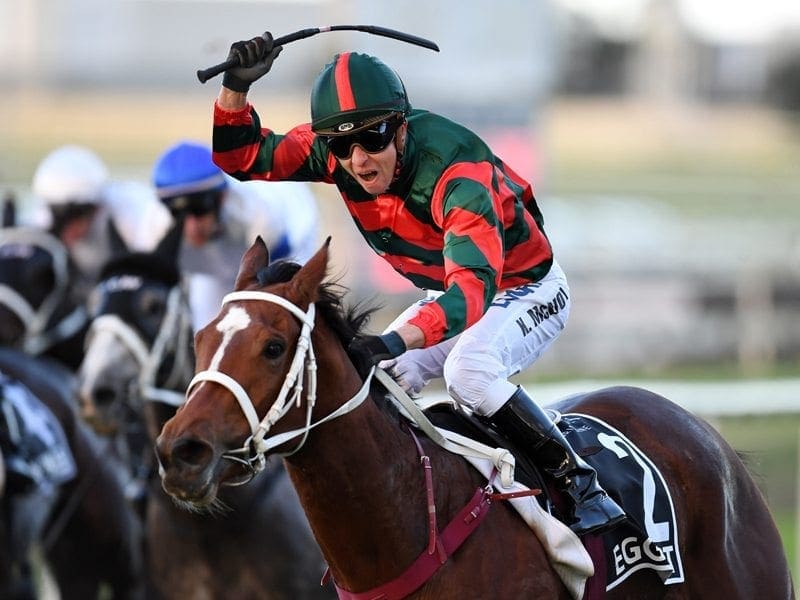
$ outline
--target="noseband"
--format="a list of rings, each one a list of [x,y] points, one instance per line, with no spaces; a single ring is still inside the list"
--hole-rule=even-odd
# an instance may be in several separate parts
[[[267,452],[291,439],[302,436],[295,448],[281,456],[289,456],[302,448],[311,429],[323,423],[348,413],[361,404],[368,394],[372,372],[355,396],[343,404],[336,410],[317,422],[311,423],[312,412],[316,401],[317,379],[317,366],[311,336],[315,321],[315,305],[311,302],[306,312],[281,296],[261,291],[237,291],[224,296],[222,305],[235,301],[264,301],[279,305],[294,315],[302,325],[293,359],[278,396],[263,418],[259,421],[254,403],[244,388],[233,377],[215,368],[198,372],[189,384],[187,390],[187,404],[191,399],[191,392],[197,384],[207,381],[216,383],[226,388],[236,399],[250,427],[251,433],[240,448],[224,453],[222,457],[240,464],[248,469],[248,478],[235,484],[240,485],[247,482],[265,467]],[[293,404],[300,408],[302,403],[303,379],[300,375],[304,367],[308,377],[308,389],[306,393],[306,409],[305,426],[266,438],[271,427],[286,414]]]

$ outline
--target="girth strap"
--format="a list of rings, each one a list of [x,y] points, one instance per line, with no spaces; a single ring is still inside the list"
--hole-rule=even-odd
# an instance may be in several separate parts
[[[340,600],[401,600],[420,587],[431,578],[434,574],[477,528],[489,512],[491,501],[489,492],[484,488],[478,488],[471,499],[447,526],[438,538],[437,545],[440,551],[432,554],[424,550],[412,565],[397,578],[387,583],[368,591],[356,593],[345,590],[334,583]]]

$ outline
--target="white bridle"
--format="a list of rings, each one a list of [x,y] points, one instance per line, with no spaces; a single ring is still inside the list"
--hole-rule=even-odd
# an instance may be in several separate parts
[[[187,404],[192,398],[192,390],[202,382],[214,382],[226,388],[236,399],[250,427],[251,434],[240,448],[224,453],[223,457],[247,466],[250,470],[250,478],[263,469],[266,461],[265,454],[274,448],[296,437],[303,436],[293,451],[281,455],[287,456],[297,452],[304,444],[311,429],[323,423],[348,413],[361,404],[368,395],[373,369],[356,395],[321,420],[311,423],[311,416],[316,401],[317,383],[317,367],[311,336],[315,320],[315,306],[312,302],[306,312],[281,296],[261,291],[239,291],[226,294],[221,305],[236,301],[265,301],[279,305],[294,315],[302,325],[295,354],[278,396],[263,418],[259,421],[255,406],[247,391],[231,376],[215,368],[197,372],[187,387]],[[293,404],[300,408],[302,400],[303,379],[300,375],[304,367],[308,377],[305,426],[266,438],[271,427],[286,414]]]
[[[92,339],[100,332],[108,333],[120,341],[125,348],[133,355],[140,368],[139,385],[142,399],[146,401],[156,401],[178,407],[183,404],[185,399],[183,394],[173,391],[193,370],[193,361],[188,350],[191,331],[185,292],[179,283],[171,289],[168,296],[166,310],[156,337],[150,348],[136,330],[117,315],[111,314],[100,315],[93,320],[87,333],[87,347],[92,344]],[[165,356],[171,347],[175,354],[172,370],[160,388],[156,386],[156,376]]]

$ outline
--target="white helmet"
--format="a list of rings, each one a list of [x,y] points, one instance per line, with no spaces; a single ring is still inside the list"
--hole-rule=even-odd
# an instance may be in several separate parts
[[[109,180],[109,172],[102,160],[92,151],[84,147],[73,145],[67,145],[56,149],[46,156],[37,167],[33,180],[33,192],[51,206],[73,203],[86,204],[97,204],[101,202],[102,190]]]

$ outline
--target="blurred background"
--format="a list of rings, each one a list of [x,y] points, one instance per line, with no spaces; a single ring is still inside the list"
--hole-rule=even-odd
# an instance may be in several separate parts
[[[436,110],[479,131],[508,164],[531,180],[557,257],[569,276],[575,304],[568,329],[543,359],[519,378],[545,403],[569,392],[615,383],[634,383],[660,392],[712,421],[735,447],[746,452],[779,524],[797,578],[800,412],[800,4],[793,0],[732,3],[719,0],[499,0],[481,5],[447,0],[423,3],[351,0],[5,0],[0,9],[0,193],[14,195],[24,208],[30,202],[30,180],[40,158],[65,142],[88,145],[106,160],[115,178],[149,181],[151,165],[164,148],[181,138],[210,142],[212,104],[220,81],[199,84],[195,71],[225,60],[231,42],[271,31],[275,36],[326,24],[373,24],[402,30],[438,42],[440,53],[362,33],[330,32],[288,45],[270,74],[255,86],[250,96],[265,124],[279,132],[308,119],[308,90],[318,70],[339,50],[356,50],[378,55],[401,74],[414,106]],[[373,298],[384,306],[372,328],[377,330],[418,295],[367,251],[334,191],[317,185],[326,235],[333,235],[334,270],[359,298]]]

